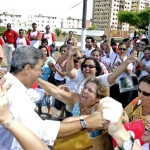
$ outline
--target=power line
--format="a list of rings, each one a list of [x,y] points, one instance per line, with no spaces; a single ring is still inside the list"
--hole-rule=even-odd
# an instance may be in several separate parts
[[[72,9],[82,3],[84,2],[82,1],[78,3],[72,7],[70,8]]]

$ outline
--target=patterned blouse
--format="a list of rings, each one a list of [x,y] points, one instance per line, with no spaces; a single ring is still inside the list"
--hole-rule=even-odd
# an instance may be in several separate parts
[[[146,116],[143,116],[142,114],[142,110],[141,101],[138,97],[136,98],[131,102],[130,102],[128,106],[125,107],[125,110],[129,118],[129,122],[139,119],[142,119],[144,122],[145,125]]]

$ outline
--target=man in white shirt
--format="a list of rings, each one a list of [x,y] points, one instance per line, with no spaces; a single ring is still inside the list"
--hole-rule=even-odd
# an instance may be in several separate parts
[[[94,37],[90,36],[87,36],[85,40],[86,44],[85,47],[86,45],[86,49],[82,50],[83,53],[88,57],[92,56],[91,55],[91,53],[95,48],[94,49],[94,44],[95,40]]]
[[[37,24],[36,23],[32,23],[32,27],[33,29],[30,33],[29,31],[28,38],[30,41],[30,45],[36,47],[34,48],[38,48],[40,43],[39,39],[40,41],[40,33],[37,29]]]
[[[22,46],[14,51],[11,64],[11,68],[10,73],[6,73],[6,79],[7,79],[5,84],[9,83],[13,84],[7,92],[9,103],[9,107],[11,112],[15,119],[22,123],[24,126],[28,128],[34,133],[43,141],[48,145],[53,145],[56,138],[59,137],[63,137],[77,132],[83,129],[82,123],[78,120],[68,123],[56,121],[47,120],[43,121],[34,111],[35,107],[34,103],[31,100],[30,94],[28,90],[32,85],[39,77],[41,74],[43,64],[44,66],[45,57],[44,53],[42,51],[31,46]],[[2,126],[0,126],[0,145],[2,145],[5,149],[10,150],[20,150],[22,149],[20,145],[10,132]],[[84,119],[86,123],[88,129],[95,129],[97,128],[101,125],[93,123],[97,121],[104,123],[103,122],[100,114],[95,113],[94,115],[88,116],[88,117]],[[5,123],[7,124],[11,124],[11,120],[7,120],[9,121]]]

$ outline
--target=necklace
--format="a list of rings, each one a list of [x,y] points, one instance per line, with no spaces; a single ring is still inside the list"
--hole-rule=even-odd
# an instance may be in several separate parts
[[[81,115],[83,112],[83,115],[89,115],[91,113],[91,109],[90,108],[86,110],[83,105],[84,104],[80,103],[80,107]]]

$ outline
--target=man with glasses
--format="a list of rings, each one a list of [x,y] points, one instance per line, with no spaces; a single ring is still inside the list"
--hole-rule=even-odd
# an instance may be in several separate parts
[[[15,32],[15,31],[11,29],[11,25],[9,22],[7,25],[7,30],[5,31],[4,32],[2,36],[5,43],[5,47],[7,62],[8,68],[9,68],[11,63],[12,53],[15,49],[15,42],[18,36],[17,32]]]
[[[30,33],[29,31],[28,38],[30,41],[30,45],[36,48],[38,48],[40,43],[39,39],[40,41],[40,33],[37,29],[37,24],[36,23],[32,23],[32,27],[33,29]]]
[[[48,40],[48,46],[50,46],[50,51],[52,55],[53,55],[53,54],[56,49],[56,38],[54,33],[50,32],[50,27],[48,24],[45,28],[46,32],[42,35],[41,41],[44,37],[45,38]]]
[[[16,40],[16,45],[15,43],[16,48],[18,48],[22,46],[30,45],[30,43],[29,39],[24,36],[24,30],[23,29],[19,29],[19,36]]]

